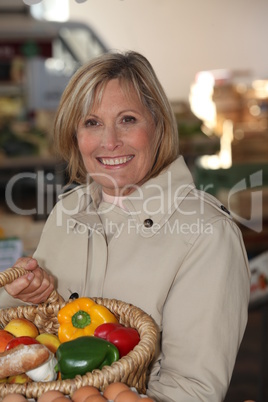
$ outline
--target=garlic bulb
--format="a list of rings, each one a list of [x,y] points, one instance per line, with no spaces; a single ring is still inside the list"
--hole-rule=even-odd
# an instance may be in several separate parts
[[[57,365],[57,360],[52,352],[51,351],[49,359],[46,362],[40,366],[36,368],[26,372],[29,378],[30,378],[34,381],[39,382],[45,382],[52,381],[56,380],[57,376],[55,369],[56,363]]]

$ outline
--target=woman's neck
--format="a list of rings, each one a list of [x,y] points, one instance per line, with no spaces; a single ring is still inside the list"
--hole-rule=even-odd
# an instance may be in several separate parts
[[[103,201],[108,203],[116,205],[123,209],[126,209],[123,203],[123,202],[126,197],[122,196],[116,196],[110,195],[102,191],[102,195]]]

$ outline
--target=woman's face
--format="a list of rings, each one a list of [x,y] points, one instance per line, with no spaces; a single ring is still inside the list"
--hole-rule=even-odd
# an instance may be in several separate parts
[[[86,170],[94,180],[102,186],[104,192],[111,195],[124,195],[128,194],[134,190],[136,186],[141,184],[145,176],[152,167],[155,153],[155,126],[154,121],[150,113],[141,103],[133,87],[127,96],[121,87],[118,79],[112,79],[106,86],[103,92],[101,102],[95,105],[89,114],[79,122],[77,133],[78,145]]]

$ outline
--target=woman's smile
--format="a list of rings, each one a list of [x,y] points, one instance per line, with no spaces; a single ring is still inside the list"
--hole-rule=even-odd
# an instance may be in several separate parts
[[[133,159],[134,155],[130,155],[126,156],[119,156],[111,158],[109,157],[99,157],[97,158],[101,164],[102,164],[108,167],[121,167]]]
[[[111,195],[125,195],[135,189],[137,185],[141,184],[143,180],[154,164],[154,159],[156,143],[155,132],[155,124],[151,114],[139,99],[134,89],[130,88],[128,94],[123,88],[117,78],[109,81],[104,90],[100,102],[96,102],[89,114],[79,122],[77,133],[78,144],[86,170],[93,179],[103,187],[103,191]]]

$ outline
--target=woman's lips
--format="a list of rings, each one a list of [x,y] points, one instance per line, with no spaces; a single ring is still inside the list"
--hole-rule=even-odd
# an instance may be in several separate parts
[[[98,157],[97,160],[102,164],[106,166],[118,166],[124,164],[128,162],[134,158],[134,155],[127,155],[129,156],[112,157],[114,158],[104,157]]]

